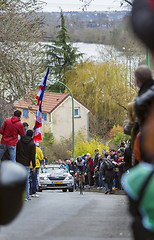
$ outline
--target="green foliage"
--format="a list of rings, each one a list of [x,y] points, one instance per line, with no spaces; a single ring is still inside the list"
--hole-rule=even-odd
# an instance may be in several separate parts
[[[128,135],[124,134],[123,127],[118,125],[116,126],[114,125],[112,129],[111,128],[107,136],[109,140],[109,142],[113,143],[116,148],[118,148],[120,145],[122,139],[125,139],[126,142],[130,137]]]
[[[52,40],[50,45],[46,45],[47,51],[46,50],[47,58],[47,59],[45,63],[46,65],[51,67],[51,72],[53,75],[55,80],[60,80],[65,83],[65,73],[66,71],[71,69],[71,68],[77,61],[82,55],[83,54],[76,52],[78,51],[77,48],[74,47],[73,48],[71,43],[69,43],[70,39],[65,23],[65,19],[62,10],[60,16],[61,20],[61,24],[56,28],[59,28],[59,32],[58,30],[56,37],[56,40]],[[63,92],[65,88],[63,87]]]
[[[51,147],[55,142],[53,135],[49,132],[48,132],[44,133],[44,135],[42,141],[40,143],[41,148],[43,151],[44,156],[47,156],[49,160],[50,158],[50,149]]]
[[[50,85],[46,86],[46,90],[50,92],[57,92],[55,93],[60,92],[61,92],[63,85],[60,83],[56,82],[52,84],[48,84]]]
[[[65,75],[67,80],[67,85],[71,90],[74,96],[78,98],[82,102],[91,109],[92,116],[90,116],[90,131],[95,135],[104,135],[115,124],[122,124],[125,118],[125,114],[127,109],[127,104],[131,101],[132,97],[136,95],[136,93],[134,89],[128,80],[127,75],[128,71],[127,66],[114,61],[98,63],[92,62],[86,62],[80,63]]]
[[[81,132],[79,130],[77,137],[75,139],[75,157],[80,156],[82,156],[87,153],[90,153],[92,157],[94,155],[94,151],[95,149],[99,149],[100,154],[103,148],[104,149],[109,150],[108,143],[105,144],[101,142],[101,141],[96,138],[97,139],[93,139],[90,141],[84,141],[84,138]],[[68,151],[68,152],[72,157],[72,151]]]
[[[55,141],[53,136],[50,132],[47,132],[45,133],[44,134],[43,140],[46,146],[48,144],[53,144]]]

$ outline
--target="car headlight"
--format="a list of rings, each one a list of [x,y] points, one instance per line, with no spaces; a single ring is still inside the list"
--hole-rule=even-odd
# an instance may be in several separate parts
[[[40,180],[48,180],[48,178],[46,177],[40,177]]]
[[[72,178],[72,176],[68,176],[64,179],[67,180],[71,180]]]
[[[48,180],[48,177],[44,177],[44,180]]]

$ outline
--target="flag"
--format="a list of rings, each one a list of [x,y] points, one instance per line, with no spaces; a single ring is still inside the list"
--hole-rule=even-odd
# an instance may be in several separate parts
[[[49,72],[49,67],[47,71],[47,72],[44,78],[41,82],[39,86],[40,91],[39,92],[36,97],[36,98],[38,101],[37,105],[39,106],[43,98],[43,96],[46,84],[47,79]]]
[[[40,129],[42,125],[42,102],[45,88],[47,79],[49,72],[49,67],[47,71],[47,72],[44,78],[41,82],[39,86],[40,91],[39,92],[36,97],[36,98],[38,101],[37,105],[39,106],[39,107],[36,114],[36,119],[34,129],[34,135],[33,139],[35,142],[38,141],[42,140],[41,133],[41,129]]]

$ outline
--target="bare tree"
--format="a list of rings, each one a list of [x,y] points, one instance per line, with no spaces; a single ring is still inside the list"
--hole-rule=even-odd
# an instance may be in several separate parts
[[[36,84],[40,81],[40,72],[43,71],[41,63],[41,58],[43,55],[42,47],[40,43],[43,33],[40,29],[43,23],[42,19],[38,16],[37,11],[41,10],[43,5],[43,1],[31,0],[24,1],[20,0],[5,0],[0,2],[0,64],[0,90],[1,88],[0,101],[6,101],[12,103],[17,100],[26,93],[32,89],[35,89]]]
[[[83,12],[85,10],[87,10],[87,8],[91,3],[92,1],[96,1],[94,0],[80,0],[82,3],[82,8]],[[121,0],[121,6],[124,6],[122,5],[126,3],[132,6],[133,4],[133,0]]]

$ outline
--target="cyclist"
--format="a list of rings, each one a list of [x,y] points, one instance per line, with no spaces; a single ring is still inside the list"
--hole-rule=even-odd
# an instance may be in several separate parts
[[[78,156],[75,162],[75,177],[77,184],[79,181],[79,175],[81,172],[82,182],[84,187],[85,179],[85,175],[84,177],[85,173],[86,167],[85,168],[86,162],[83,158],[82,160],[82,157]]]

